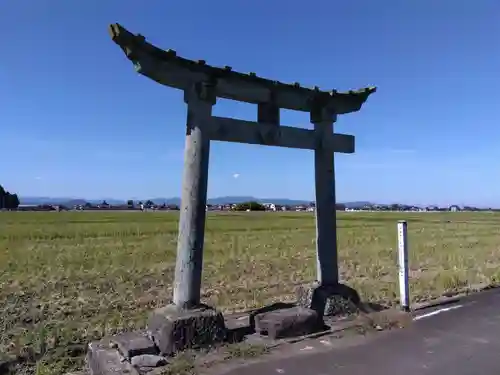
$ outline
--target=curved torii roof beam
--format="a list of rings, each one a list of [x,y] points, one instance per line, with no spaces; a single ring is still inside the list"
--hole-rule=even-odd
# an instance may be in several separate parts
[[[176,52],[172,50],[162,50],[147,42],[143,36],[133,34],[119,24],[113,24],[109,26],[109,31],[113,41],[123,50],[128,59],[132,61],[137,71],[141,74],[163,85],[183,90],[190,88],[195,82],[206,81],[213,81],[216,85],[216,93],[218,97],[256,104],[271,103],[277,107],[294,110],[310,112],[314,101],[318,100],[333,113],[344,114],[358,111],[370,95],[376,91],[376,87],[370,87],[355,91],[341,92],[333,91],[321,91],[318,87],[312,88],[303,87],[298,83],[288,84],[259,77],[254,73],[245,74],[233,71],[231,67],[220,68],[207,65],[204,60],[194,61],[177,56]]]

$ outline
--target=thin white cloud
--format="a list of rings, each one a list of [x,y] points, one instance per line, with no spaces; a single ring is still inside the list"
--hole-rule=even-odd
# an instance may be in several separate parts
[[[417,153],[417,149],[393,148],[385,148],[375,149],[371,148],[369,149],[360,149],[355,152],[355,155],[363,155],[378,156],[390,154],[413,154]]]
[[[414,153],[417,151],[413,149],[389,149],[391,150],[387,150],[391,153],[406,154],[410,153]]]
[[[401,166],[397,164],[393,163],[387,163],[379,162],[381,163],[373,162],[358,162],[354,163],[349,163],[346,168],[350,168],[371,169],[392,169],[401,168]]]
[[[42,177],[38,176],[34,177],[35,180],[42,180]]]
[[[150,160],[152,157],[162,162],[183,161],[184,153],[182,149],[172,149],[164,152],[153,150],[136,148],[138,149],[118,150],[117,151],[111,150],[100,150],[93,153],[93,156],[102,160],[109,161],[122,161],[120,162],[129,161]]]
[[[240,174],[238,173],[234,173],[233,176],[234,179],[238,179],[240,176]]]

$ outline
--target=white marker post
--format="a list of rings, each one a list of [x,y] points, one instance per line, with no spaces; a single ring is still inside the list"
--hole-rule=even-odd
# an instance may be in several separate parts
[[[407,229],[407,221],[399,221],[397,225],[398,231],[398,259],[399,277],[400,297],[400,301],[401,309],[406,312],[410,311],[409,292],[409,283],[408,260],[408,252]]]

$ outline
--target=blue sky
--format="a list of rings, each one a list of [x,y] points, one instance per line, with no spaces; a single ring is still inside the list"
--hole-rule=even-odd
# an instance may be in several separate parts
[[[394,0],[312,1],[172,1],[88,0],[84,1],[50,0],[3,1],[0,6],[1,61],[0,66],[0,184],[23,195],[99,198],[165,197],[180,196],[186,108],[180,91],[161,86],[135,73],[131,64],[107,34],[107,24],[118,22],[163,49],[173,48],[183,57],[206,60],[211,65],[230,65],[236,70],[282,81],[345,90],[375,85],[379,88],[359,112],[339,117],[334,130],[356,136],[356,154],[336,156],[337,194],[340,201],[369,200],[388,203],[397,201],[420,204],[471,204],[500,206],[500,176],[497,162],[500,158],[500,42],[500,2],[496,0],[459,1],[443,0],[398,1]],[[214,142],[211,150],[209,196],[238,195],[314,199],[313,151]],[[214,110],[215,115],[256,119],[256,107],[220,99]],[[282,111],[283,124],[310,128],[308,113]]]

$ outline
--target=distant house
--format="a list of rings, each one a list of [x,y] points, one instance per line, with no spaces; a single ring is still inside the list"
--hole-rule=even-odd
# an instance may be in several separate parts
[[[315,202],[310,202],[306,209],[306,211],[311,212],[315,212],[316,208],[316,206]]]
[[[449,207],[449,211],[454,212],[456,212],[461,211],[460,207],[456,205],[453,205]]]
[[[298,212],[305,211],[306,211],[307,207],[303,205],[296,205],[294,208],[294,210]]]
[[[98,208],[103,209],[107,209],[111,208],[111,205],[109,204],[105,201],[101,202],[103,203],[97,205]]]
[[[277,207],[276,204],[272,203],[263,203],[262,205],[265,207],[266,211],[277,211]]]

